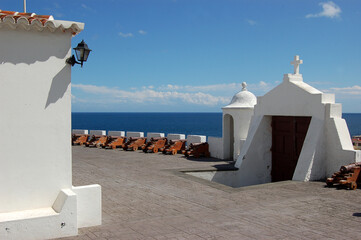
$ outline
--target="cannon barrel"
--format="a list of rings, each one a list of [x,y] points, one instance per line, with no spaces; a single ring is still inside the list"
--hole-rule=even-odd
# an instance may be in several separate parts
[[[341,166],[340,171],[343,172],[347,172],[351,170],[352,170],[352,168],[359,166],[361,166],[361,162],[356,162],[358,163],[354,163],[347,165]]]

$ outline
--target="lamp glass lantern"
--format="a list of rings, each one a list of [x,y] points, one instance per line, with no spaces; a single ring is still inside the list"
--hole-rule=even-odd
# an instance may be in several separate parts
[[[73,48],[75,52],[77,61],[75,59],[74,55],[66,61],[73,66],[75,63],[80,64],[81,64],[81,68],[83,66],[83,62],[86,62],[91,51],[92,51],[84,41],[83,39],[77,46],[78,47]]]

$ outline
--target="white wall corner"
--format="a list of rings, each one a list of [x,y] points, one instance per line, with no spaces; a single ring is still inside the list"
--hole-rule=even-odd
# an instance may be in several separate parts
[[[223,138],[215,137],[210,137],[212,136],[208,137],[209,150],[211,157],[217,158],[219,159],[223,159]]]
[[[235,167],[240,168],[241,165],[243,161],[252,142],[257,130],[259,127],[262,120],[264,116],[259,116],[252,116],[247,138],[241,149],[240,153],[235,164]]]
[[[338,103],[334,103],[332,104],[328,103],[327,105],[326,103],[325,119],[330,118],[342,118],[342,104]]]
[[[321,102],[324,103],[331,103],[331,104],[335,103],[335,95],[330,93],[323,93],[322,95]]]
[[[356,154],[355,152],[356,157],[354,158],[356,158],[356,162],[361,162],[361,150],[356,150]]]
[[[77,195],[69,189],[62,189],[59,193],[52,207],[27,210],[0,214],[0,230],[0,239],[16,239],[27,240],[48,239],[73,236],[78,235],[77,212]],[[4,219],[5,216],[8,220]]]
[[[327,148],[327,176],[331,176],[334,172],[338,171],[341,166],[356,162],[358,154],[356,150],[354,150],[349,132],[347,126],[346,121],[341,118],[332,118],[326,120],[327,128],[326,126],[327,131],[325,136],[327,143],[326,150]]]
[[[297,164],[292,180],[299,181],[319,180],[325,177],[325,170],[324,166],[321,162],[324,158],[316,154],[317,149],[321,148],[323,134],[324,125],[322,120],[316,118],[312,118],[302,147],[301,153],[298,160]],[[319,165],[315,168],[314,165]]]
[[[93,184],[95,185],[90,185],[74,187],[71,189],[77,194],[77,200],[78,212],[77,210],[78,226],[79,228],[84,227],[89,227],[94,226],[101,225],[102,221],[102,209],[101,186],[97,184]]]

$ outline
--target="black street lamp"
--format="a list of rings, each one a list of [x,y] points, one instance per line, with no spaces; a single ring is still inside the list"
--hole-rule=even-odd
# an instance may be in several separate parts
[[[77,62],[74,55],[66,60],[67,63],[72,65],[73,67],[75,64],[81,64],[81,68],[83,66],[83,62],[86,62],[89,55],[92,50],[88,48],[88,45],[82,40],[77,46],[76,48],[72,48],[75,50],[76,57],[78,61]]]

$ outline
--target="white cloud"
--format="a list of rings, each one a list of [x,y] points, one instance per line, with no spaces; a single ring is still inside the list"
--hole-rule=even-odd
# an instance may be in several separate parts
[[[119,32],[118,35],[124,38],[133,37],[133,34],[131,33],[125,33]]]
[[[322,2],[318,4],[324,9],[319,13],[314,14],[310,14],[306,15],[306,18],[321,17],[333,18],[337,18],[340,17],[340,13],[342,12],[340,7],[335,4],[334,2],[330,1],[326,2]]]
[[[202,85],[198,86],[190,85],[183,85],[185,86],[177,85],[172,85],[170,84],[161,86],[157,89],[162,90],[175,90],[191,92],[199,92],[197,91],[206,92],[236,92],[241,90],[242,88],[242,83],[226,83],[228,84],[224,84]],[[269,90],[274,87],[274,84],[263,82],[265,81],[260,81],[259,83],[253,84],[247,84],[247,89],[251,91],[255,91],[255,90],[263,92],[265,92]]]
[[[174,91],[156,91],[152,89],[153,86],[146,87],[142,87],[141,90],[126,91],[115,88],[111,88],[103,86],[90,85],[78,84],[73,84],[72,87],[80,90],[86,93],[98,95],[98,97],[93,97],[88,101],[93,101],[97,99],[102,102],[105,100],[100,96],[103,96],[107,98],[109,102],[133,102],[137,103],[158,102],[165,104],[170,103],[174,104],[175,101],[180,101],[184,103],[202,105],[210,106],[214,106],[218,104],[225,104],[230,101],[230,97],[214,96],[208,93],[196,92],[189,93]]]
[[[147,32],[143,30],[139,30],[138,33],[142,35],[146,35],[147,33]]]
[[[253,20],[249,19],[246,20],[249,25],[253,26],[257,24],[257,22]]]
[[[329,88],[331,89],[324,90],[324,92],[328,92],[333,93],[340,95],[345,95],[361,97],[361,86],[356,85],[351,87],[337,88]]]

